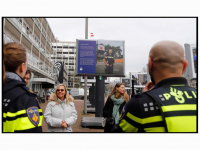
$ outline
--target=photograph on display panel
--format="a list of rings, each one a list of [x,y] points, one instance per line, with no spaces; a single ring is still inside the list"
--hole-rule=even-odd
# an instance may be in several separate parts
[[[97,43],[97,49],[96,70],[96,74],[123,74],[123,58],[124,42],[122,41],[112,41],[98,40]]]

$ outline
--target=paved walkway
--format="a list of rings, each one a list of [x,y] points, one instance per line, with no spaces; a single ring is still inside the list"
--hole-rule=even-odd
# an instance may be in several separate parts
[[[93,117],[96,115],[94,114],[90,114],[84,115],[83,113],[84,105],[84,101],[82,100],[74,100],[75,108],[76,108],[78,117],[76,122],[72,127],[73,132],[102,132],[105,130],[101,129],[97,129],[91,128],[93,129],[86,128],[82,128],[81,125],[81,121],[82,117]],[[40,103],[40,106],[44,114],[44,112],[48,102],[47,101],[44,103]],[[43,121],[42,128],[43,132],[46,132],[47,130],[47,125],[45,121],[44,122],[44,118]]]

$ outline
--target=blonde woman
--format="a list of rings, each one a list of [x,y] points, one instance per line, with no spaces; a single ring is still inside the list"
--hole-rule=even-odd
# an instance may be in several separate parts
[[[113,126],[109,125],[109,122],[111,122],[113,117],[116,125],[117,124],[119,123],[120,115],[125,104],[129,101],[129,97],[128,94],[125,93],[125,87],[123,83],[117,83],[114,88],[110,95],[109,95],[105,105],[103,109],[103,117],[106,118],[107,118],[106,125],[104,131],[104,132],[108,133],[112,131],[111,130]]]
[[[68,94],[67,95],[67,90],[65,85],[63,84],[61,84],[57,86],[55,93],[51,94],[50,99],[50,101],[47,106],[45,111],[44,116],[45,121],[47,124],[48,125],[47,132],[72,132],[72,130],[71,126],[76,122],[77,118],[77,112],[75,109],[75,107],[73,101],[74,100],[72,96]]]

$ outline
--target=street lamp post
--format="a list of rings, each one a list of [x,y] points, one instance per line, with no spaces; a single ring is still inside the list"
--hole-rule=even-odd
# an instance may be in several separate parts
[[[87,114],[87,76],[85,76],[84,79],[84,114]],[[85,39],[88,39],[88,18],[85,18]]]

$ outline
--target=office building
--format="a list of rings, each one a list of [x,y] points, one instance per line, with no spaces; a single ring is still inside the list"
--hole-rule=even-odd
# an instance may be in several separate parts
[[[63,81],[64,84],[66,85],[67,89],[78,88],[81,86],[80,83],[80,77],[76,77],[75,75],[76,61],[76,42],[66,42],[57,40],[54,44],[53,42],[53,49],[56,53],[56,55],[52,55],[51,58],[56,62],[63,62],[64,64]]]

